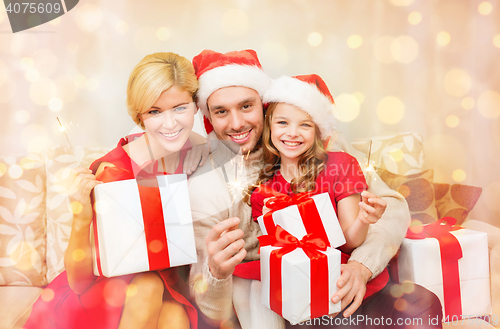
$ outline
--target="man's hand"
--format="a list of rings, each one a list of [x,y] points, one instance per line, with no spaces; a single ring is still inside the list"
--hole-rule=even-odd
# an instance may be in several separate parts
[[[228,277],[234,272],[235,266],[239,264],[243,260],[246,255],[246,251],[244,248],[244,241],[242,238],[244,234],[243,230],[238,228],[239,218],[234,217],[225,220],[215,225],[206,237],[206,242],[208,254],[208,265],[212,276],[218,279],[224,279]]]
[[[362,303],[366,290],[366,285],[372,273],[369,269],[359,262],[351,261],[346,264],[341,264],[341,275],[337,282],[337,285],[339,289],[332,297],[332,302],[337,303],[341,300],[341,309],[343,309],[351,303],[350,307],[345,310],[343,314],[344,317],[348,317],[354,313]]]

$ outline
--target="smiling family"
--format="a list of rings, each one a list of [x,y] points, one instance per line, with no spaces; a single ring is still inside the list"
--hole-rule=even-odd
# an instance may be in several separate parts
[[[410,217],[404,198],[387,187],[375,174],[365,177],[342,135],[334,131],[333,99],[323,80],[318,75],[285,76],[272,81],[264,72],[254,50],[221,53],[205,49],[191,61],[172,53],[158,53],[147,56],[135,67],[130,77],[127,92],[128,113],[146,132],[122,138],[115,149],[93,163],[90,169],[80,168],[73,172],[70,199],[83,204],[83,211],[74,215],[70,240],[65,256],[65,271],[49,284],[56,296],[50,301],[37,300],[25,328],[195,328],[199,327],[284,328],[292,324],[262,305],[258,238],[263,233],[254,219],[268,211],[267,195],[259,192],[262,186],[290,196],[303,192],[328,193],[347,243],[339,248],[342,252],[341,275],[337,282],[338,291],[330,297],[332,302],[341,304],[341,313],[330,315],[331,319],[377,318],[396,319],[423,319],[417,327],[441,328],[441,321],[430,324],[427,319],[441,317],[441,306],[437,296],[417,285],[402,296],[393,296],[386,267],[403,240]],[[94,275],[90,233],[93,214],[91,191],[99,183],[135,178],[143,172],[165,175],[184,172],[192,173],[188,181],[198,261],[190,267],[188,277],[182,275],[184,268],[173,268],[109,278]],[[192,131],[197,107],[203,112],[208,140]],[[330,321],[328,327],[371,326],[350,321]],[[84,257],[73,257],[75,251],[83,251]],[[307,322],[302,327],[321,326]]]

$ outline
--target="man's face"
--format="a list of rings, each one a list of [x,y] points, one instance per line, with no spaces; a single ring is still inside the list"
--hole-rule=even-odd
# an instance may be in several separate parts
[[[221,140],[229,140],[235,142],[240,147],[243,154],[254,151],[259,140],[262,134],[264,118],[263,107],[261,99],[258,93],[253,89],[237,86],[239,87],[227,87],[219,89],[210,95],[207,101],[211,123],[217,136]]]

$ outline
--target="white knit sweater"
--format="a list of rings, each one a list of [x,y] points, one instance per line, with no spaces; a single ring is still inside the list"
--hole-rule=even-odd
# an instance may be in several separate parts
[[[236,308],[241,325],[245,329],[255,327],[267,320],[275,328],[281,327],[280,318],[270,311],[256,310],[252,313],[251,308],[258,308],[260,301],[249,295],[256,288],[240,279],[234,281],[232,276],[222,280],[215,279],[208,270],[205,239],[208,233],[215,224],[230,217],[240,217],[240,227],[245,233],[244,238],[247,255],[244,261],[259,260],[257,236],[262,234],[258,224],[251,219],[251,207],[242,201],[243,189],[255,181],[262,166],[261,150],[244,156],[235,153],[212,135],[209,139],[212,146],[211,158],[189,178],[189,187],[198,258],[198,263],[192,265],[190,275],[190,291],[200,309],[206,318],[215,323],[227,320],[233,321],[235,326],[238,326],[234,317],[234,307]],[[400,194],[388,188],[375,173],[366,176],[370,192],[384,198],[388,203],[386,211],[377,224],[371,225],[365,242],[353,251],[350,259],[364,264],[373,274],[372,278],[381,273],[396,252],[402,242],[410,220],[409,211],[405,200]],[[358,158],[361,164],[363,155],[358,152],[339,134],[338,138],[328,150],[345,151]],[[239,284],[240,288],[233,288],[233,284]]]

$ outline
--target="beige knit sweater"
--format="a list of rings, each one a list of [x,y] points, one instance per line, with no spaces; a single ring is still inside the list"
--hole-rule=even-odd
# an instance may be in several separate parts
[[[236,321],[234,317],[233,305],[247,304],[250,297],[241,293],[233,295],[233,276],[220,280],[213,277],[208,270],[205,237],[215,224],[230,217],[239,217],[241,221],[239,226],[245,233],[244,238],[247,255],[244,261],[259,260],[257,236],[262,234],[258,224],[251,219],[251,207],[242,201],[242,190],[255,181],[262,166],[261,151],[245,156],[239,155],[230,150],[223,142],[218,141],[212,133],[209,137],[212,147],[211,158],[189,178],[189,187],[198,258],[198,263],[192,265],[190,273],[190,291],[203,314],[210,320],[216,323],[227,320]],[[387,200],[387,210],[377,224],[371,225],[365,242],[353,251],[350,259],[358,261],[370,269],[374,277],[382,272],[401,244],[410,221],[409,211],[405,200],[400,194],[388,188],[375,173],[365,176],[371,192]],[[363,159],[364,155],[358,152],[339,134],[329,146],[329,151],[345,151],[358,158],[359,163],[364,163]],[[240,319],[255,316],[251,314],[238,314]],[[242,320],[243,328],[249,327],[244,325]]]

